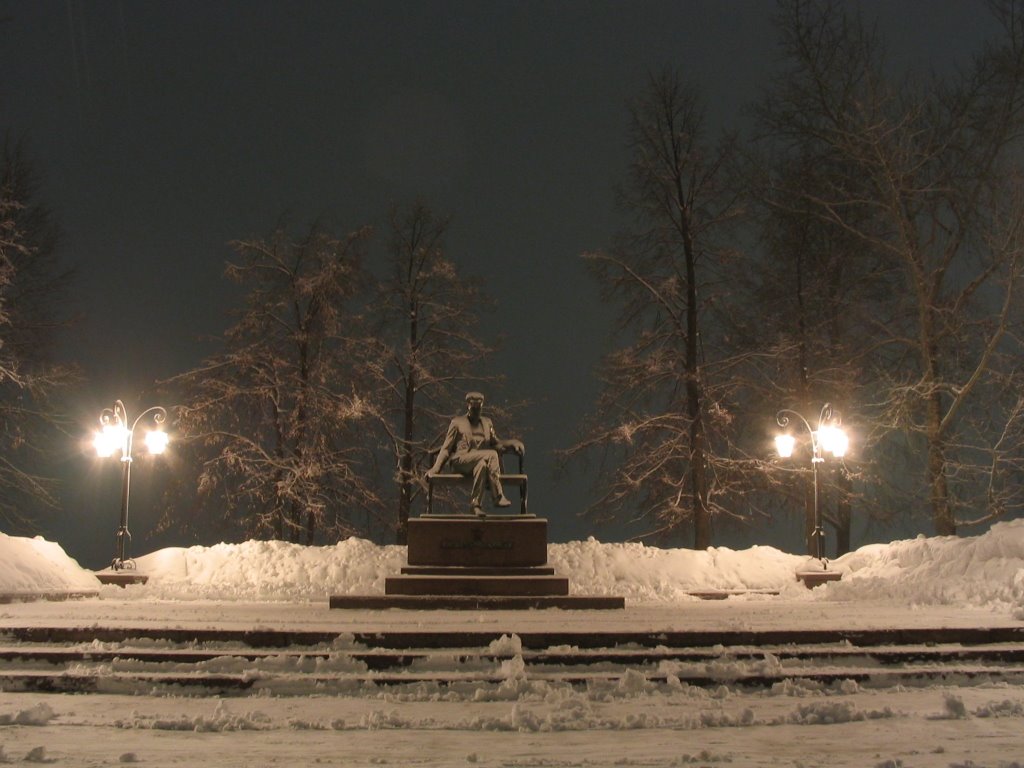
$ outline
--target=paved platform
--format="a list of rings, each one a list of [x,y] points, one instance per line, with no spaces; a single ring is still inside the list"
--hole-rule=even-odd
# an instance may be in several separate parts
[[[330,610],[327,595],[303,602],[251,602],[197,599],[188,601],[141,597],[148,587],[109,590],[101,597],[61,601],[12,602],[0,609],[0,633],[15,629],[103,627],[113,631],[123,628],[174,628],[189,632],[226,630],[246,632],[321,633],[325,636],[416,633],[436,634],[485,632],[492,635],[562,634],[621,636],[631,633],[668,637],[673,633],[748,633],[752,636],[784,631],[825,632],[909,631],[959,629],[993,633],[1022,631],[1024,623],[1009,612],[952,605],[920,606],[891,601],[851,602],[812,599],[814,593],[801,587],[797,597],[756,596],[666,604],[636,604],[627,600],[625,609],[613,611],[550,610]]]

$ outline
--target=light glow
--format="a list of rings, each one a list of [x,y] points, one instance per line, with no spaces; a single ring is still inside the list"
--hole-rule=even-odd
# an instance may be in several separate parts
[[[162,454],[167,448],[169,441],[169,435],[165,432],[161,430],[154,430],[146,433],[145,438],[145,443],[149,452],[155,454]]]
[[[775,437],[775,444],[778,455],[782,458],[787,458],[791,457],[795,446],[795,438],[790,434],[780,434]]]
[[[842,458],[848,450],[849,444],[849,439],[844,430],[833,424],[823,426],[819,430],[819,440],[822,450],[827,452],[838,458]]]
[[[107,424],[103,426],[101,430],[95,433],[93,443],[98,456],[102,458],[109,457],[113,455],[119,451],[123,452],[125,444],[126,432],[125,428],[119,424]]]

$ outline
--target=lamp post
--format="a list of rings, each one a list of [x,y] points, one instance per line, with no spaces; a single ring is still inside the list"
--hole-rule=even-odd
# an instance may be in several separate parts
[[[130,423],[123,401],[117,400],[112,408],[104,409],[99,417],[101,428],[95,435],[94,444],[99,457],[109,457],[120,451],[120,460],[123,466],[120,518],[120,525],[116,534],[117,544],[117,555],[109,566],[113,571],[134,570],[135,562],[126,557],[127,544],[131,537],[128,527],[129,494],[133,443],[136,428],[145,417],[150,416],[155,428],[145,434],[145,443],[149,452],[155,454],[164,453],[170,437],[161,428],[168,414],[162,406],[155,406],[146,410]]]
[[[814,530],[811,537],[813,554],[822,566],[822,571],[827,571],[828,565],[823,553],[823,543],[824,535],[820,506],[818,476],[818,465],[825,461],[825,453],[830,454],[837,458],[841,458],[845,455],[849,445],[849,438],[840,425],[841,421],[838,412],[834,412],[830,404],[826,403],[820,411],[816,428],[812,426],[804,416],[792,409],[783,409],[778,412],[776,417],[778,425],[784,429],[788,428],[793,417],[805,427],[810,437],[813,487]],[[775,437],[776,450],[780,458],[791,458],[797,439],[787,431]]]

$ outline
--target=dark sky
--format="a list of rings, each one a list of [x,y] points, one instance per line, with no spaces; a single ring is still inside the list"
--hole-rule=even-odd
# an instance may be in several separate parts
[[[522,433],[528,443],[532,510],[549,517],[554,540],[584,537],[594,531],[577,518],[586,486],[583,477],[555,483],[551,452],[567,445],[597,392],[593,375],[612,321],[578,256],[607,244],[619,225],[611,188],[625,171],[626,100],[643,89],[648,72],[667,64],[702,87],[713,125],[735,125],[768,80],[775,49],[770,2],[703,0],[624,2],[357,2],[0,0],[0,128],[26,139],[42,179],[41,198],[56,212],[64,231],[63,257],[78,268],[78,307],[86,313],[71,351],[88,376],[76,397],[83,433],[116,397],[145,408],[153,382],[195,366],[211,349],[198,339],[224,330],[232,294],[221,276],[231,239],[269,233],[284,212],[299,228],[322,216],[342,230],[383,223],[389,205],[421,198],[436,210],[454,214],[448,251],[466,270],[482,276],[499,304],[487,328],[508,334],[492,372],[507,375],[509,393],[533,402],[520,425],[498,425],[503,433]],[[944,68],[973,51],[992,27],[981,0],[878,0],[857,5],[879,18],[895,63]],[[85,565],[99,565],[112,554],[116,514],[116,475],[89,473],[88,460],[74,449],[64,469],[82,476],[53,535]],[[154,509],[133,506],[134,552],[150,551]],[[151,470],[140,465],[134,475],[137,488]]]

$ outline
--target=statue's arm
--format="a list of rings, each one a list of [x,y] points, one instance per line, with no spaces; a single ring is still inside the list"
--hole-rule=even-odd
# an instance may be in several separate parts
[[[501,451],[506,452],[511,451],[516,453],[522,457],[525,453],[525,446],[523,442],[517,439],[499,440],[497,446]]]
[[[488,421],[489,438],[488,442],[490,446],[503,453],[513,451],[520,455],[524,455],[524,446],[521,441],[513,439],[505,440],[499,439],[493,425],[493,422]]]
[[[458,428],[454,420],[450,424],[443,444],[437,455],[436,459],[433,466],[426,473],[428,477],[439,474],[441,469],[449,457],[458,435]]]
[[[525,455],[525,447],[522,441],[515,439],[510,439],[502,440],[498,438],[492,427],[492,445],[501,453],[514,452],[521,456]]]

